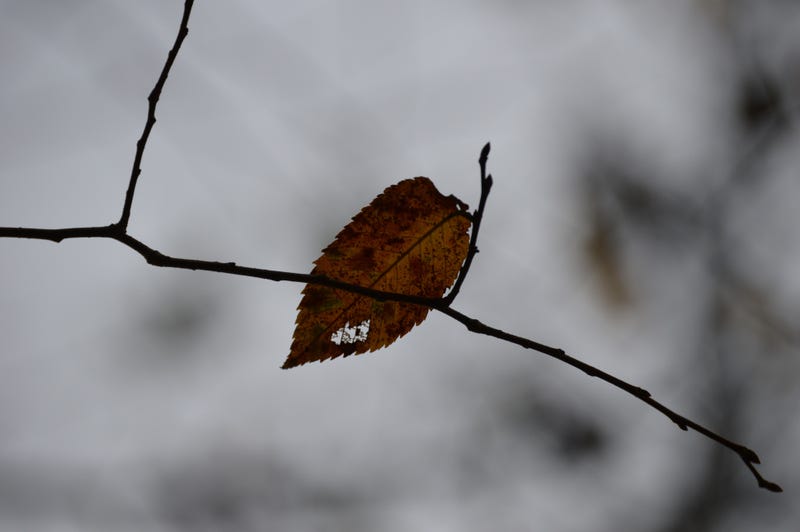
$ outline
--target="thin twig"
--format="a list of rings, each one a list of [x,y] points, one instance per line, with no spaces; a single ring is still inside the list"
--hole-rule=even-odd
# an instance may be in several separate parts
[[[434,307],[439,311],[455,319],[463,324],[472,332],[494,337],[547,355],[583,371],[587,375],[598,378],[624,391],[646,403],[663,414],[684,431],[691,429],[735,452],[742,460],[757,480],[759,487],[775,492],[783,492],[782,488],[777,484],[767,480],[757,471],[754,464],[760,464],[760,459],[756,453],[745,446],[728,439],[701,425],[675,412],[653,398],[647,390],[629,383],[567,354],[561,349],[545,345],[520,336],[513,335],[502,330],[486,325],[459,312],[451,307],[440,308]]]
[[[488,157],[491,147],[488,141],[482,149],[479,157],[481,188],[481,193],[478,208],[473,212],[472,220],[471,237],[467,255],[456,280],[453,287],[444,299],[448,305],[452,303],[458,294],[471,266],[475,254],[478,253],[477,240],[480,226],[484,212],[487,199],[490,192],[493,181],[491,175],[487,175],[486,170],[486,166]]]
[[[140,138],[137,142],[132,170],[120,219],[117,224],[124,229],[127,228],[130,217],[132,205],[138,178],[141,173],[141,164],[145,148],[152,129],[156,122],[155,111],[162,91],[178,52],[185,38],[188,34],[188,23],[194,0],[185,0],[183,15],[175,41],[168,54],[167,59],[156,83],[148,97],[148,111],[145,125]]]

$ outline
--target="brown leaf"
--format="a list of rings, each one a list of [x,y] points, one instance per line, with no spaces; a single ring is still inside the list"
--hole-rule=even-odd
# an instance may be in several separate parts
[[[427,177],[417,177],[402,181],[388,188],[355,216],[315,262],[315,267],[311,273],[357,285],[383,291],[430,298],[439,298],[455,280],[468,251],[471,220],[465,205],[453,196],[444,197]],[[389,345],[425,319],[429,309],[423,306],[393,301],[380,301],[343,290],[309,284],[304,287],[290,353],[282,368],[289,368],[306,363],[371,351]]]

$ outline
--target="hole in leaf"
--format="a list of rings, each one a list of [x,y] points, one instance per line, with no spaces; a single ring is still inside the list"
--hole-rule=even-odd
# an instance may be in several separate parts
[[[331,341],[337,345],[346,344],[352,344],[361,341],[366,341],[369,332],[370,320],[364,320],[359,324],[354,326],[350,326],[349,322],[335,332],[331,336]]]

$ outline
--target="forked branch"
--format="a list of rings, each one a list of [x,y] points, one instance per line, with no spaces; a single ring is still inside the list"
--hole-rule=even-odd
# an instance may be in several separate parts
[[[568,355],[562,350],[489,326],[454,309],[451,305],[461,288],[476,254],[478,233],[492,183],[492,177],[485,172],[490,146],[486,143],[479,157],[481,188],[479,206],[473,214],[469,251],[451,291],[442,299],[432,299],[382,291],[342,282],[323,276],[248,267],[231,262],[220,262],[181,258],[165,255],[127,233],[127,229],[144,150],[155,121],[156,106],[178,52],[188,32],[188,22],[194,0],[185,0],[183,14],[176,39],[157,81],[148,98],[148,111],[144,129],[136,147],[133,165],[120,221],[104,226],[51,229],[12,227],[0,227],[0,237],[47,240],[58,243],[65,239],[82,238],[102,238],[115,240],[139,253],[148,263],[155,266],[213,272],[278,281],[286,281],[321,285],[348,291],[379,300],[390,300],[427,306],[444,314],[465,325],[469,331],[489,336],[543,353],[604,381],[628,393],[662,413],[683,430],[691,429],[735,452],[740,457],[756,479],[759,487],[775,492],[783,491],[780,486],[763,478],[754,465],[760,463],[758,456],[751,449],[725,438],[705,427],[673,411],[654,399],[648,391]]]

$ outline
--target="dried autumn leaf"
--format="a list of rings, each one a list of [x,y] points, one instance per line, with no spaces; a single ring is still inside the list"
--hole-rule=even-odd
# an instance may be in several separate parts
[[[467,254],[469,244],[468,231],[472,222],[465,204],[453,196],[443,196],[428,178],[418,177],[402,181],[388,188],[355,216],[340,232],[315,263],[313,274],[376,290],[437,299],[452,285]],[[394,301],[380,301],[344,290],[309,284],[304,287],[290,353],[282,368],[289,368],[306,363],[371,351],[389,345],[425,319],[429,310],[424,306]]]

